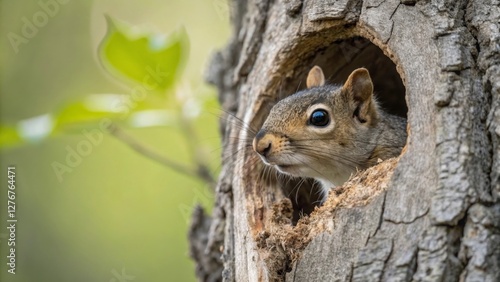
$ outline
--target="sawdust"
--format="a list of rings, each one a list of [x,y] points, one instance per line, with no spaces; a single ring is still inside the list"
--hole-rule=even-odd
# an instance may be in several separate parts
[[[292,223],[293,206],[291,202],[287,197],[274,205],[264,231],[260,232],[257,237],[257,245],[263,252],[265,261],[269,268],[270,281],[283,281],[287,272],[291,271],[293,264],[299,259],[302,252],[312,239],[324,232],[330,232],[333,228],[333,220],[337,210],[367,205],[373,198],[385,191],[399,158],[392,158],[368,169],[357,173],[347,182],[343,185],[330,192],[329,197],[322,206],[317,208],[308,216],[302,217],[294,227]]]

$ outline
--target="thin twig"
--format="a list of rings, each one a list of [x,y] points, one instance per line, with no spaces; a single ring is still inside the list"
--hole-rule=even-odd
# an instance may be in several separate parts
[[[198,147],[196,146],[198,138],[197,134],[193,128],[192,124],[183,117],[182,116],[180,120],[182,125],[181,128],[185,139],[191,153],[191,157],[193,162],[197,165],[197,172],[203,180],[204,179],[208,178],[213,179],[210,169],[202,157],[200,157],[200,153]],[[214,182],[215,184],[215,179]]]
[[[196,177],[204,181],[208,184],[213,188],[216,182],[212,175],[203,170],[204,165],[200,164],[197,165],[198,169],[193,169],[181,164],[171,160],[155,152],[152,149],[148,148],[123,131],[121,128],[114,123],[113,123],[108,126],[108,132],[113,136],[119,140],[126,144],[132,149],[137,152],[167,167],[179,173],[192,177]]]

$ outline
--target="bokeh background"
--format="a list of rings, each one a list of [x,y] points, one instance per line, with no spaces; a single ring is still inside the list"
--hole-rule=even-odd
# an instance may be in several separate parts
[[[161,48],[168,36],[181,30],[190,42],[171,87],[149,95],[146,103],[132,107],[133,113],[154,109],[139,117],[141,122],[133,122],[132,113],[116,121],[127,135],[161,155],[190,166],[194,155],[208,164],[211,172],[216,176],[220,161],[220,145],[217,126],[218,108],[215,89],[203,82],[203,74],[212,53],[224,46],[229,36],[228,4],[226,0],[97,0],[91,1],[61,0],[20,1],[1,0],[0,47],[0,127],[1,169],[0,176],[1,240],[0,281],[195,281],[194,266],[188,255],[187,229],[193,206],[198,202],[210,210],[213,197],[207,184],[199,179],[181,174],[136,152],[121,140],[107,134],[70,170],[58,176],[54,169],[53,163],[67,164],[68,155],[87,139],[82,130],[98,129],[98,121],[105,116],[116,119],[114,115],[103,110],[94,116],[95,108],[84,106],[89,97],[122,97],[129,94],[137,85],[112,75],[104,66],[99,54],[99,46],[107,32],[106,15],[121,23],[130,34],[140,34]],[[16,275],[7,273],[7,170],[8,165],[16,166],[16,216],[18,220],[16,232]],[[22,35],[24,26],[43,9],[40,3],[56,2],[59,8],[28,38],[14,44],[12,34]],[[187,138],[194,142],[195,152],[190,147],[179,120],[192,124],[197,138]],[[105,100],[100,99],[100,106],[106,108]]]

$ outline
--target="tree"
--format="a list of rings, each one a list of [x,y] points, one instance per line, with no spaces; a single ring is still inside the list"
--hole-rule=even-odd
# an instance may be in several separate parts
[[[500,281],[500,3],[495,0],[366,0],[335,1],[329,0],[285,1],[243,0],[232,4],[233,37],[227,47],[215,55],[209,69],[208,80],[218,87],[221,105],[227,114],[221,119],[224,151],[224,161],[216,193],[215,207],[211,218],[196,209],[190,235],[192,255],[197,262],[197,275],[204,281]],[[310,181],[285,181],[262,172],[263,167],[249,147],[254,133],[264,121],[273,103],[303,87],[307,70],[315,64],[320,65],[332,81],[340,82],[357,66],[366,66],[373,75],[374,84],[384,107],[393,113],[407,116],[409,138],[400,158],[385,161],[355,176],[347,183],[333,191],[324,206],[315,209],[315,195]]]

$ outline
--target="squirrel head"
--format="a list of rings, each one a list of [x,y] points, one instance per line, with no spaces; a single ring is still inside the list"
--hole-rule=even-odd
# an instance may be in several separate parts
[[[357,69],[352,72],[343,86],[337,86],[325,84],[325,78],[321,67],[315,66],[310,71],[307,78],[307,88],[280,101],[272,108],[264,124],[253,140],[253,147],[265,164],[275,167],[280,172],[294,176],[315,178],[325,185],[341,185],[358,169],[363,169],[367,167],[366,163],[375,145],[370,142],[373,138],[379,118],[379,112],[377,104],[373,96],[373,85],[368,70],[364,68]]]

